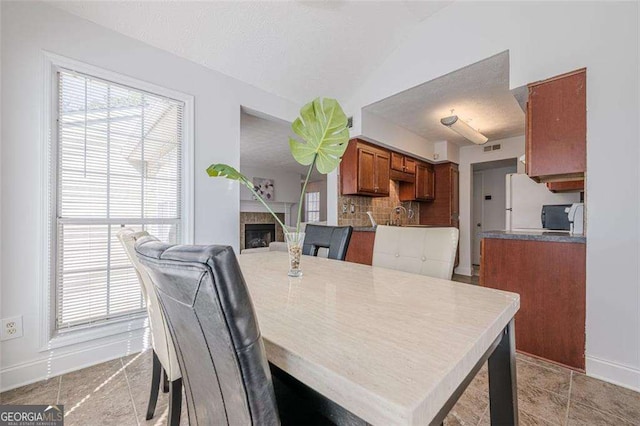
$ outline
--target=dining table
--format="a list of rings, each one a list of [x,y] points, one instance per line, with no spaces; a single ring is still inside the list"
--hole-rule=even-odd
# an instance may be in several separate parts
[[[274,368],[341,411],[343,418],[332,412],[335,423],[385,425],[440,425],[481,367],[488,361],[490,416],[492,425],[518,425],[514,321],[520,302],[518,294],[395,270],[305,255],[301,261],[302,277],[292,278],[287,275],[289,261],[287,252],[269,251],[239,255],[239,261],[254,307],[269,362]]]

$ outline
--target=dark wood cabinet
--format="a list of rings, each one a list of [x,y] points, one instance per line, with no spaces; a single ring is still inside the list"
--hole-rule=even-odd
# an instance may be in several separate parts
[[[345,259],[345,261],[369,265],[372,265],[373,250],[375,238],[375,232],[365,231],[353,231],[350,240]]]
[[[481,261],[480,282],[482,286],[518,293],[520,297],[520,311],[515,315],[516,327],[516,348],[520,351],[583,371],[585,367],[586,252],[584,243],[573,243],[515,240],[484,238],[481,245]]]
[[[579,180],[571,181],[551,182],[547,182],[546,185],[549,190],[554,193],[561,192],[580,192],[584,191],[584,178]]]
[[[413,160],[415,169],[415,178],[414,182],[400,182],[399,189],[399,199],[402,201],[432,201],[435,197],[435,177],[434,166],[430,164]]]
[[[526,173],[537,182],[568,181],[583,178],[586,170],[586,68],[528,85],[528,95],[525,136],[526,150]]]
[[[354,139],[350,141],[340,164],[341,186],[341,191],[342,195],[389,196],[389,191],[390,167],[391,157],[390,152],[386,150],[366,143],[358,139]]]
[[[435,190],[435,195],[432,202],[421,204],[420,213],[420,224],[424,225],[445,226],[451,226],[458,227],[459,223],[459,178],[458,165],[454,163],[443,163],[433,165],[433,179]]]
[[[397,171],[402,173],[415,174],[416,172],[416,160],[412,158],[396,152],[391,152],[391,170]]]

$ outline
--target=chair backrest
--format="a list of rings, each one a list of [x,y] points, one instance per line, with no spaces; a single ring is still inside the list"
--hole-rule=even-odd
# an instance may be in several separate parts
[[[185,389],[190,425],[279,425],[279,418],[271,376],[261,336],[248,290],[232,248],[225,246],[172,246],[152,240],[141,239],[136,244],[136,251],[141,262],[147,269],[154,285],[176,346]]]
[[[328,253],[327,257],[331,259],[341,260],[345,259],[353,228],[349,226],[338,227],[307,224],[305,231],[305,235],[302,254],[307,255],[317,256],[319,248],[324,248],[328,249]]]
[[[180,370],[173,342],[152,283],[147,271],[140,263],[136,255],[134,245],[137,240],[144,237],[150,240],[158,240],[145,231],[136,231],[129,228],[124,228],[116,235],[124,248],[126,254],[134,266],[145,302],[148,314],[149,324],[151,331],[153,348],[167,374],[169,380],[173,381],[181,377]]]
[[[372,265],[450,280],[452,276],[458,244],[459,232],[457,228],[450,227],[436,228],[406,227],[383,226],[379,225],[376,229]]]

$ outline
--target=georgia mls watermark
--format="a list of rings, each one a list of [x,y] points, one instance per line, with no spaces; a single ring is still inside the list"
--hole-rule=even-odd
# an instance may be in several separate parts
[[[64,423],[64,405],[0,405],[0,426],[62,426]]]

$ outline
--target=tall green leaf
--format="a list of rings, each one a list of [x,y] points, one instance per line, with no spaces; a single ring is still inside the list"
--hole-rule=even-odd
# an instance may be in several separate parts
[[[315,161],[316,168],[321,174],[326,174],[334,170],[339,164],[342,156],[347,148],[349,137],[349,132],[347,128],[347,118],[340,105],[335,99],[327,98],[322,99],[317,98],[300,109],[300,116],[292,124],[293,131],[302,138],[304,143],[293,138],[289,139],[290,150],[296,161],[303,165],[311,165]]]
[[[225,164],[219,163],[217,164],[212,164],[207,168],[207,172],[210,177],[224,177],[231,180],[236,180],[240,181],[245,184],[249,183],[248,178],[247,178],[234,168]]]

